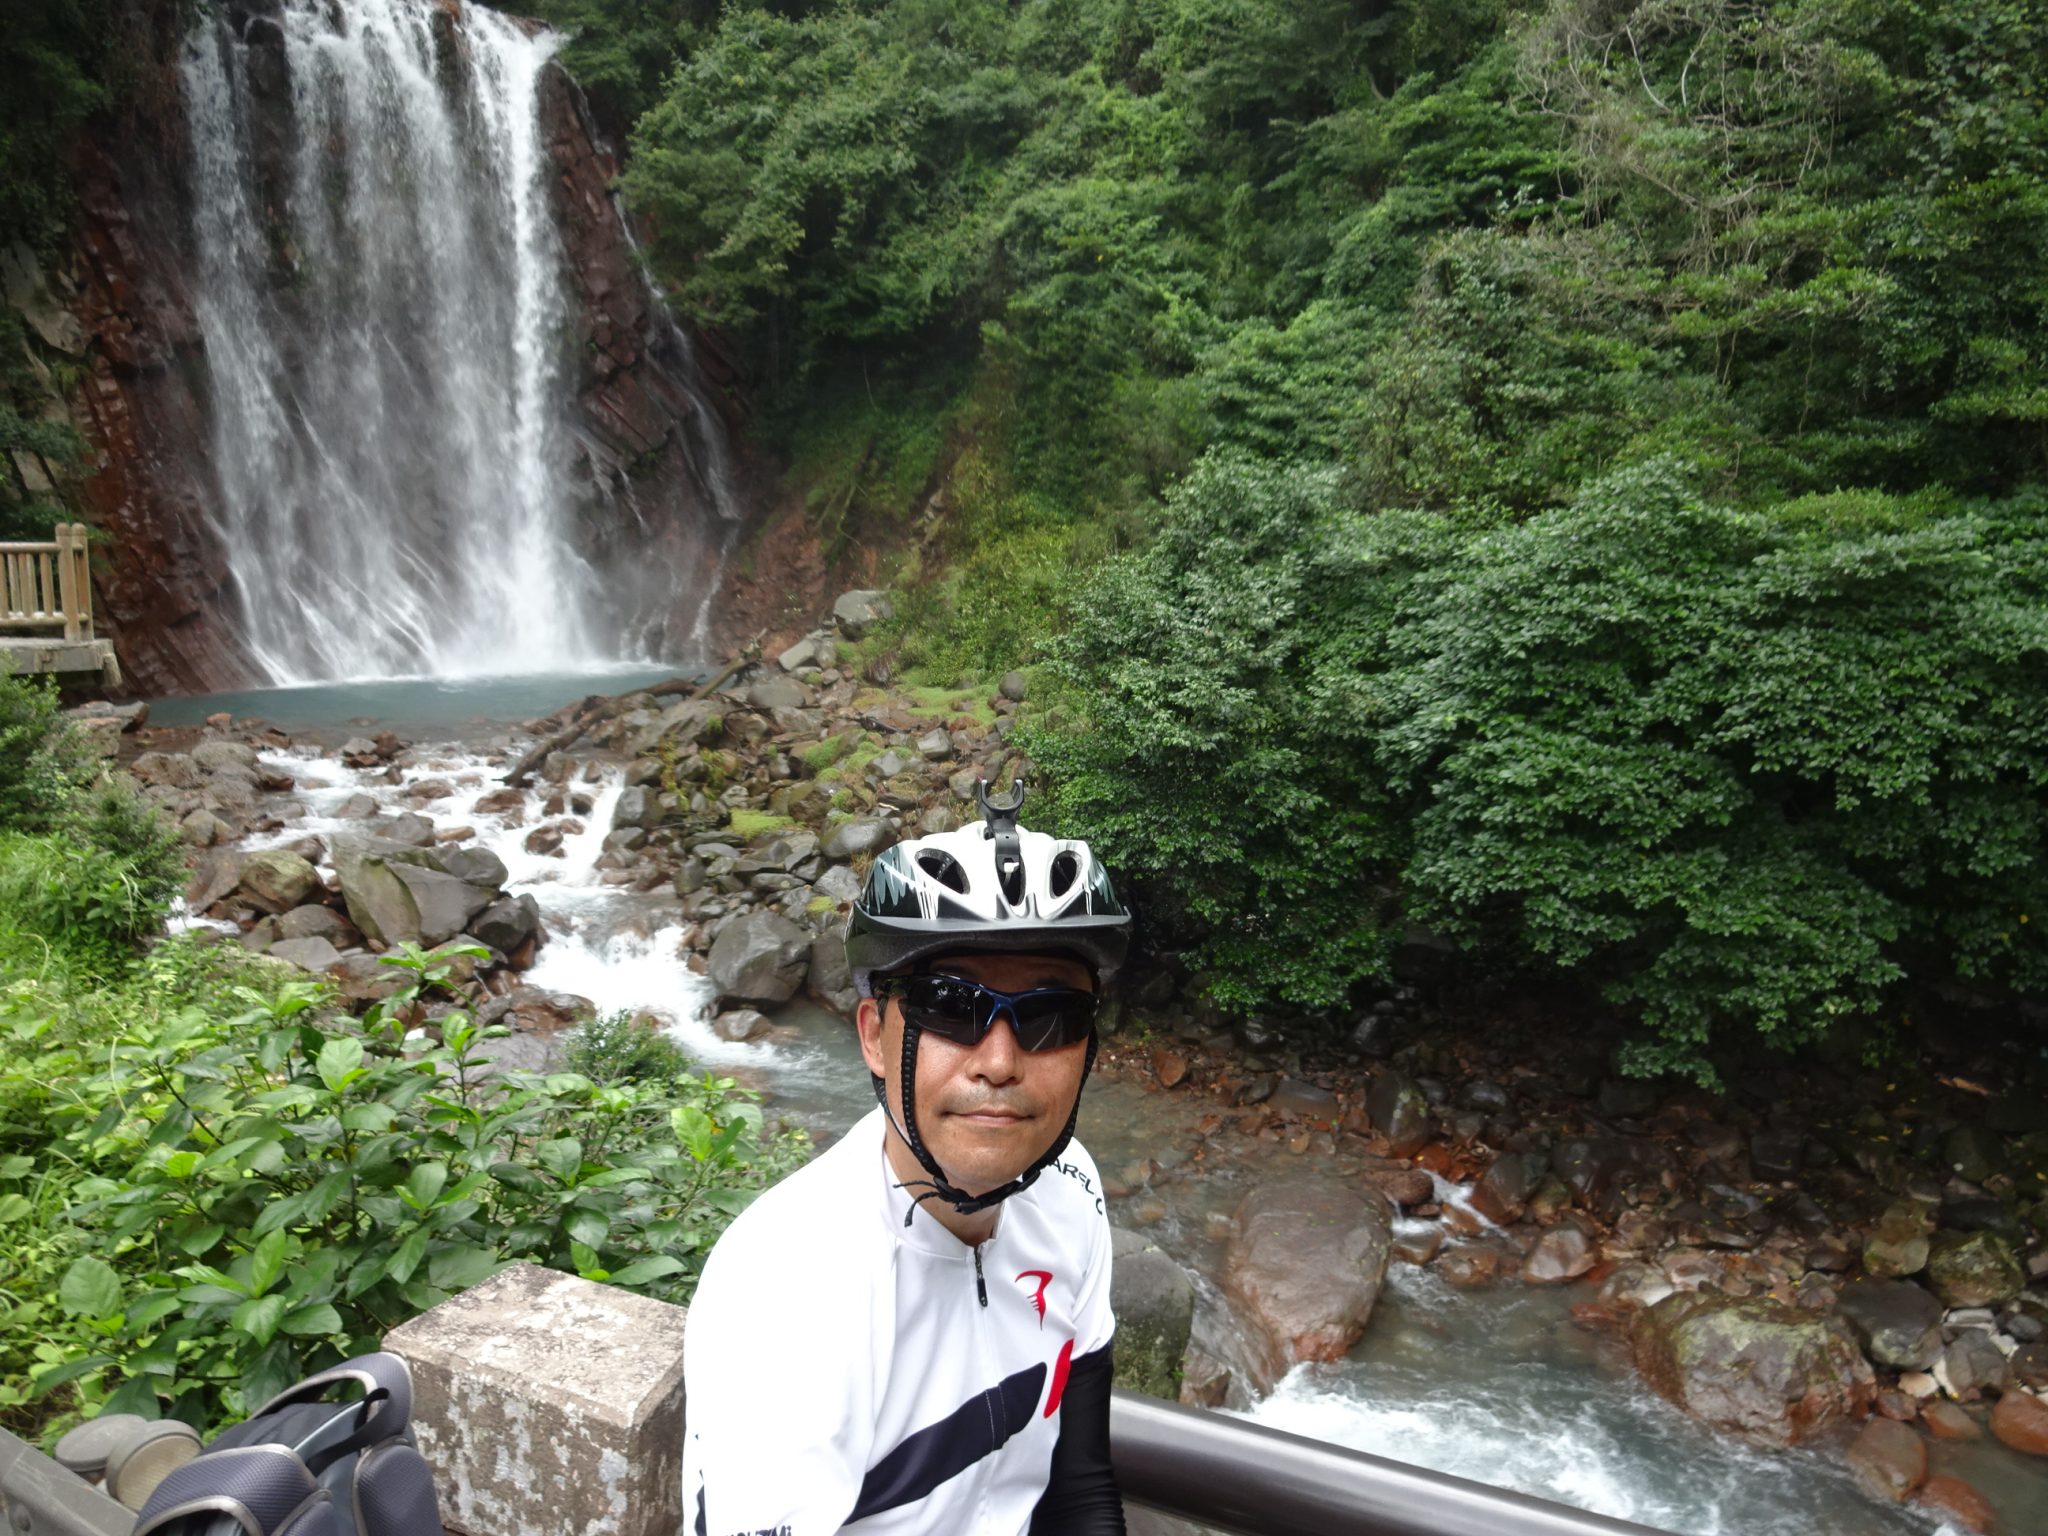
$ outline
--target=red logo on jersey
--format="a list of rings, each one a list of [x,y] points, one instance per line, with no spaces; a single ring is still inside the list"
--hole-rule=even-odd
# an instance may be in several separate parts
[[[1046,1314],[1045,1291],[1054,1278],[1051,1272],[1028,1270],[1019,1273],[1015,1278],[1019,1281],[1034,1279],[1038,1282],[1031,1300],[1041,1320],[1041,1328]]]

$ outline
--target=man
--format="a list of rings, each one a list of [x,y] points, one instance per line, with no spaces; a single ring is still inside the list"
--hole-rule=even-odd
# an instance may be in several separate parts
[[[691,1307],[686,1338],[685,1520],[699,1536],[825,1536],[832,1532],[1015,1536],[1123,1536],[1121,1507],[1107,1457],[1111,1373],[1110,1236],[1094,1163],[1071,1137],[1083,1082],[1094,1060],[1096,1003],[1124,957],[1131,921],[1086,845],[1020,829],[1021,780],[1009,806],[992,805],[982,787],[983,824],[898,845],[877,857],[850,920],[846,951],[859,994],[857,1031],[881,1106],[810,1164],[754,1202],[716,1244]]]

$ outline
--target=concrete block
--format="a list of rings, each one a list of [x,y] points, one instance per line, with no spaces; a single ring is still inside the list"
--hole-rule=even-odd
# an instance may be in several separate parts
[[[681,1494],[684,1308],[532,1265],[516,1265],[391,1331],[383,1347],[405,1358],[413,1372],[415,1433],[438,1481],[444,1523],[462,1536],[675,1536],[684,1527]]]

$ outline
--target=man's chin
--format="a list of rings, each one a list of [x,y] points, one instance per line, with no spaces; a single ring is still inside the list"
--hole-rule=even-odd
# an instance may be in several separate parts
[[[930,1147],[950,1180],[970,1195],[980,1196],[1022,1175],[1043,1154],[1049,1142],[1035,1121],[1025,1121],[999,1127],[948,1117],[943,1147]]]

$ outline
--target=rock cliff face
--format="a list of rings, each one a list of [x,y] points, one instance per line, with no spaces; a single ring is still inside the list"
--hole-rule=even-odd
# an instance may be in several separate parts
[[[84,329],[65,383],[70,413],[92,448],[80,492],[86,516],[104,536],[96,558],[97,612],[117,643],[127,684],[142,695],[219,690],[261,682],[262,671],[241,641],[229,558],[211,511],[218,501],[212,386],[194,300],[199,265],[191,221],[191,176],[176,62],[182,42],[167,4],[157,34],[151,106],[83,151],[77,168],[82,231],[68,266],[42,274]],[[542,141],[554,167],[549,190],[567,263],[574,355],[566,432],[575,444],[579,551],[598,571],[628,644],[645,652],[684,660],[707,646],[706,580],[735,542],[759,475],[726,444],[738,423],[731,361],[675,325],[650,289],[608,185],[616,170],[571,79],[551,64],[539,82]],[[257,4],[230,10],[253,52],[275,47],[271,68],[284,69],[276,29]],[[258,158],[279,133],[257,123],[250,134]]]

